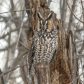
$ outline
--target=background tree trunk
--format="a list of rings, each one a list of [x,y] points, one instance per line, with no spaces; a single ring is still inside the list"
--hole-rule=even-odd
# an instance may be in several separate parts
[[[4,82],[3,75],[0,79],[0,84],[6,84]],[[0,76],[2,73],[1,68],[0,70]]]

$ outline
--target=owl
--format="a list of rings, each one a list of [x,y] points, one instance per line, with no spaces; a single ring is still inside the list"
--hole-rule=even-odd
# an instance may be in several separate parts
[[[35,31],[33,37],[33,39],[31,47],[31,52],[32,52],[30,56],[31,56],[31,61],[29,58],[30,65],[30,69],[33,62],[33,64],[40,63],[46,61],[48,63],[50,63],[53,59],[58,48],[58,36],[57,29],[53,23],[52,18],[51,20],[52,14],[52,13],[49,14],[47,18],[43,18],[39,12],[37,14],[38,18],[37,27],[36,25]]]

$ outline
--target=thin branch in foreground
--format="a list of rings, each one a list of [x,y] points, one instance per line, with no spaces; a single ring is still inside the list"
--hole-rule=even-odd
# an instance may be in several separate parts
[[[0,76],[1,77],[9,73],[10,72],[14,71],[14,70],[23,66],[27,66],[29,64],[23,64],[25,65],[20,65],[14,68],[2,73]]]
[[[74,82],[75,81],[82,75],[84,74],[84,72],[82,73],[71,82],[68,84],[73,84]]]
[[[14,47],[15,47],[15,44],[17,43],[15,43],[2,49],[0,49],[0,52],[2,52]]]
[[[20,10],[12,11],[4,12],[0,13],[1,14],[13,12],[17,12],[26,11],[30,11],[30,9],[26,9],[24,10]]]
[[[71,13],[75,11],[76,0],[73,0],[73,3],[71,11],[73,11],[69,13],[71,14],[70,15],[68,27],[68,31],[71,30],[71,27],[73,19],[73,14]]]
[[[23,18],[24,15],[22,11],[22,15],[21,20],[22,20],[19,32],[19,34],[16,44],[14,53],[12,63],[11,61],[10,69],[11,69],[13,64],[16,53],[16,49],[18,48],[18,43],[21,35],[23,24],[24,16]],[[9,72],[7,76],[7,79],[6,84],[7,84],[9,78],[10,72]],[[24,4],[23,7],[24,9]]]
[[[84,24],[84,22],[77,18],[76,16],[72,11],[67,1],[67,0],[66,1],[67,5],[74,17],[82,23]]]
[[[19,43],[29,51],[30,51],[20,40]]]

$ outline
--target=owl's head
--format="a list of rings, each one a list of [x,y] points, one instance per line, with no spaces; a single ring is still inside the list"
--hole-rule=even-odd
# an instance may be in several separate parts
[[[39,19],[38,22],[37,30],[39,31],[42,30],[48,32],[50,32],[52,28],[52,23],[50,19],[51,19],[52,15],[52,13],[49,14],[47,18],[43,18],[41,14],[38,12],[37,15]]]

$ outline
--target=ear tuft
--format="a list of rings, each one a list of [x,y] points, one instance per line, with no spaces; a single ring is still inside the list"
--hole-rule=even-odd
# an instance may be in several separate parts
[[[38,11],[37,15],[39,19],[42,19],[42,17],[40,13]]]
[[[49,20],[52,16],[52,13],[51,13],[47,16],[49,17],[45,20]]]

